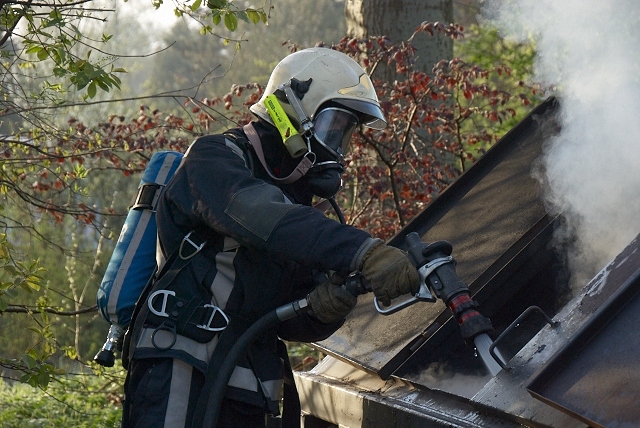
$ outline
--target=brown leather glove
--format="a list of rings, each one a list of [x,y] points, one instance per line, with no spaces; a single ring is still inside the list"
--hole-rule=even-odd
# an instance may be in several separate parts
[[[370,285],[377,299],[385,306],[390,306],[391,300],[405,294],[414,294],[418,292],[420,287],[420,282],[419,275],[416,268],[411,262],[407,254],[401,250],[384,244],[379,244],[372,247],[365,255],[363,259],[361,272],[364,278]]]
[[[344,288],[327,281],[318,286],[309,293],[308,300],[311,310],[310,314],[322,322],[327,324],[337,322],[345,318],[348,313],[353,309],[357,302],[357,298]]]

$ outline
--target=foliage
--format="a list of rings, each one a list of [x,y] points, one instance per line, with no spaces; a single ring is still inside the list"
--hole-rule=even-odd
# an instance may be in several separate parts
[[[40,62],[51,63],[51,72],[42,82],[41,92],[34,98],[52,102],[62,102],[56,94],[64,91],[65,83],[70,83],[76,91],[83,91],[85,98],[94,98],[100,89],[106,92],[120,88],[121,81],[119,75],[126,70],[113,65],[119,57],[106,51],[111,35],[103,34],[96,40],[88,35],[90,27],[87,23],[105,21],[114,9],[98,10],[91,0],[77,1],[66,0],[58,2],[26,2],[14,0],[6,0],[1,3],[0,18],[0,43],[5,71],[17,72],[14,68],[36,68]],[[231,31],[236,31],[239,19],[254,24],[267,23],[266,3],[259,7],[239,7],[231,0],[209,0],[203,4],[202,0],[176,1],[175,15],[189,17],[198,23],[203,34],[213,34],[213,27],[221,24]],[[2,79],[2,92],[11,95],[12,101],[3,103],[3,110],[20,111],[23,107],[17,101],[29,102],[33,101],[16,86],[17,79]],[[154,7],[159,8],[163,0],[154,0]]]
[[[6,234],[0,234],[0,269],[4,274],[1,278],[11,279],[0,281],[0,313],[6,310],[8,305],[8,299],[15,299],[18,289],[31,293],[40,289],[41,285],[43,268],[40,267],[38,260],[32,261],[28,264],[23,261],[13,259],[12,251],[13,247],[7,240]]]
[[[65,426],[81,428],[96,428],[119,427],[121,418],[121,407],[122,371],[119,377],[110,376],[100,377],[89,374],[81,374],[61,376],[48,389],[36,388],[25,384],[0,382],[0,426],[8,428],[28,427],[60,427]]]
[[[503,125],[520,119],[525,110],[519,107],[535,101],[536,89],[512,78],[510,67],[499,65],[483,68],[456,58],[450,61],[441,61],[435,65],[431,75],[412,70],[412,59],[416,49],[410,43],[413,36],[407,42],[395,43],[384,37],[372,37],[365,39],[344,39],[334,47],[360,60],[367,71],[374,77],[378,64],[395,65],[397,73],[405,78],[389,82],[373,81],[389,124],[384,130],[361,129],[352,140],[352,151],[345,178],[346,185],[341,200],[348,222],[369,231],[376,236],[388,238],[398,231],[473,163],[509,129]],[[464,36],[460,26],[425,22],[415,32],[438,33],[457,39]]]
[[[269,12],[269,25],[243,26],[238,32],[246,42],[239,50],[226,43],[224,38],[194,38],[192,30],[185,25],[175,26],[170,32],[162,33],[162,45],[171,45],[171,48],[154,57],[145,68],[145,75],[151,76],[143,85],[133,86],[131,93],[136,95],[140,89],[153,94],[181,93],[194,98],[225,94],[234,83],[257,82],[266,83],[271,70],[288,51],[283,42],[294,37],[298,43],[308,46],[319,40],[330,42],[336,41],[347,31],[341,0],[282,0],[274,3]],[[180,114],[181,103],[169,97],[153,99],[154,107],[168,113]],[[231,32],[220,31],[222,37],[232,37]],[[127,84],[130,75],[123,77],[123,85]],[[307,23],[312,20],[312,25]]]
[[[499,33],[498,29],[486,23],[471,25],[467,31],[468,37],[456,45],[456,54],[468,62],[484,68],[489,68],[497,63],[508,64],[512,71],[512,78],[526,80],[533,75],[533,66],[536,52],[533,40],[526,43],[518,42],[503,38]]]

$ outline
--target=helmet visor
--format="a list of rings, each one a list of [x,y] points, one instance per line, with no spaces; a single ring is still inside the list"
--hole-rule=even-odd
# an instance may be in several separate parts
[[[329,107],[322,110],[316,114],[313,121],[314,125],[314,133],[316,140],[333,154],[342,157],[346,151],[353,132],[358,124],[358,117],[353,113],[345,109],[334,107]]]
[[[385,117],[379,105],[370,101],[341,98],[337,98],[332,100],[332,101],[345,107],[357,113],[360,118],[361,124],[366,127],[376,129],[384,129],[387,125]]]

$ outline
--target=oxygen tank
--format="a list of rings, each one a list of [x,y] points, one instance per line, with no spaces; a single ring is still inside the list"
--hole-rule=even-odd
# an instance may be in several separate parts
[[[153,155],[143,173],[136,196],[129,210],[117,242],[108,264],[97,294],[97,304],[103,318],[111,324],[107,339],[102,349],[93,359],[99,363],[111,367],[114,361],[113,351],[120,348],[124,331],[129,323],[137,300],[156,268],[156,251],[157,229],[155,218],[156,205],[164,188],[180,164],[184,154],[173,151],[161,151]]]

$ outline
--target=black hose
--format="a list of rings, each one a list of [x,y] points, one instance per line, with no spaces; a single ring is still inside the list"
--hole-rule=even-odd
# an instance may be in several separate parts
[[[195,411],[192,424],[192,428],[214,428],[217,422],[224,393],[230,378],[239,359],[251,344],[260,334],[287,319],[294,317],[306,310],[306,299],[290,303],[282,306],[266,314],[248,328],[232,346],[220,367],[212,384],[210,391],[206,392],[208,396],[206,411]]]
[[[332,197],[328,199],[338,218],[341,224],[346,224],[346,222],[343,214],[339,206],[333,197]]]

